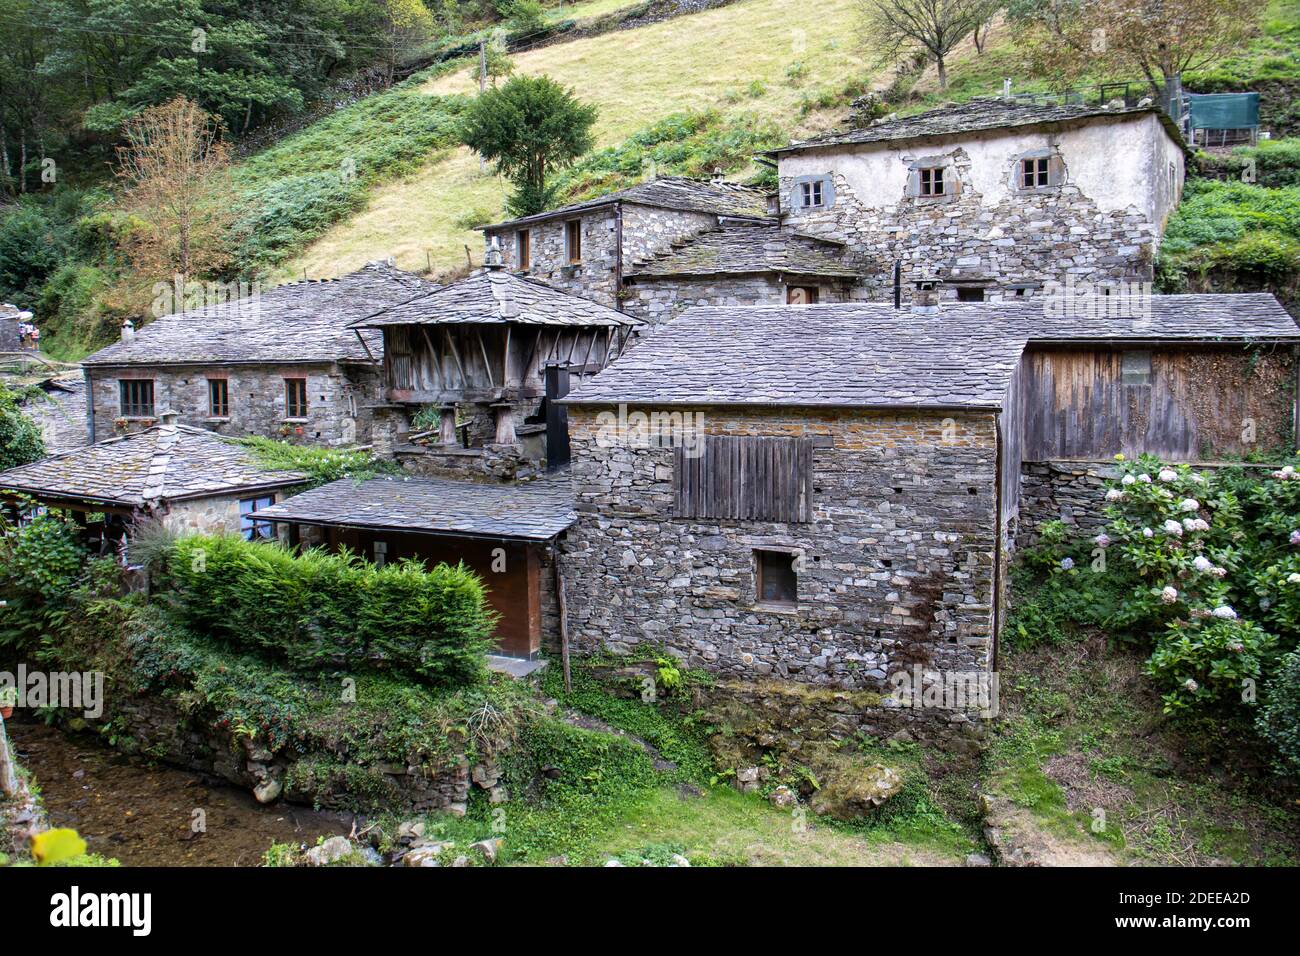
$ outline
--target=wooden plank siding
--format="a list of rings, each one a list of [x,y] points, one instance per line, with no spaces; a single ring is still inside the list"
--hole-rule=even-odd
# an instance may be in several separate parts
[[[812,520],[812,440],[804,438],[768,437],[731,437],[710,435],[705,440],[699,455],[693,458],[686,447],[678,446],[674,453],[674,476],[675,516],[683,518],[712,518],[790,522],[808,522]]]
[[[536,397],[544,393],[543,368],[550,363],[567,363],[579,379],[603,367],[618,347],[620,330],[604,327],[563,327],[497,323],[493,324],[429,324],[385,327],[384,332],[390,398],[406,401],[454,401],[479,397]]]
[[[1109,348],[1074,348],[1032,349],[1024,355],[1019,377],[1023,379],[1023,404],[1020,408],[1024,461],[1068,460],[1106,460],[1120,453],[1130,457],[1146,452],[1171,461],[1194,461],[1294,447],[1295,357],[1290,347],[1249,350],[1239,345],[1201,345],[1150,350],[1150,384],[1125,384],[1122,369],[1124,350]],[[1254,423],[1255,441],[1246,440],[1247,423]]]

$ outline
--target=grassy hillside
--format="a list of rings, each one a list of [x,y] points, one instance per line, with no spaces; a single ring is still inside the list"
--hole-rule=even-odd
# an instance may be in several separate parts
[[[729,6],[636,29],[541,48],[514,56],[517,72],[533,75],[544,73],[576,89],[580,97],[598,105],[597,146],[612,146],[678,112],[716,110],[720,126],[755,127],[775,123],[782,137],[795,129],[824,127],[840,116],[842,109],[804,111],[803,103],[828,102],[867,70],[854,48],[855,0],[827,0],[814,6],[798,0],[744,0]],[[434,156],[422,169],[373,189],[366,209],[333,228],[289,265],[287,274],[337,275],[378,256],[393,256],[402,268],[424,268],[430,261],[437,272],[464,264],[466,243],[478,259],[482,238],[467,227],[500,216],[506,190],[500,178],[480,173],[478,160],[462,147]],[[473,81],[464,69],[453,69],[422,84],[421,91],[436,98],[473,93]]]

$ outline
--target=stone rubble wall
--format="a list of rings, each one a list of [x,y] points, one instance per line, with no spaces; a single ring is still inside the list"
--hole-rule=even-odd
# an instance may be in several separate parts
[[[1055,520],[1063,521],[1073,535],[1089,537],[1100,532],[1106,526],[1104,492],[1106,481],[1119,476],[1113,463],[1059,462],[1027,462],[1022,465],[1017,548],[1031,547],[1038,539],[1037,529],[1045,522]]]
[[[786,303],[787,285],[771,274],[737,276],[665,277],[642,277],[627,286],[624,298],[626,312],[656,325],[670,321],[687,308],[698,306],[777,305]],[[820,303],[848,302],[856,298],[855,291],[858,287],[839,281],[815,280],[796,282],[792,280],[790,284],[817,286]]]
[[[363,366],[323,364],[298,366],[258,365],[254,366],[168,367],[117,369],[97,367],[91,370],[96,440],[100,441],[153,424],[157,419],[128,420],[124,429],[114,425],[120,414],[120,379],[153,379],[155,415],[169,409],[179,413],[178,422],[232,437],[259,435],[298,443],[336,446],[371,443],[372,407],[380,397],[380,370]],[[284,378],[307,378],[308,414],[304,420],[286,418]],[[211,418],[208,377],[228,379],[229,418]]]
[[[570,408],[574,484],[579,518],[563,544],[572,642],[582,650],[645,654],[660,647],[686,661],[743,680],[771,677],[849,688],[882,689],[890,672],[918,663],[949,671],[985,671],[989,665],[995,520],[994,485],[996,436],[992,416],[959,416],[955,434],[939,415],[783,409],[704,410],[709,434],[823,437],[832,444],[814,451],[814,521],[805,524],[674,518],[672,449],[600,446],[595,408]],[[788,550],[801,556],[797,608],[773,608],[757,604],[754,549]]]
[[[611,308],[617,307],[616,267],[617,263],[617,232],[616,219],[612,208],[603,208],[579,216],[547,220],[529,225],[531,264],[526,267],[526,274],[562,291],[587,298]],[[498,237],[507,268],[513,271],[525,270],[525,265],[518,261],[517,230],[512,228],[485,233],[488,244],[494,236]],[[573,266],[568,263],[566,240],[566,222],[577,217],[581,222],[581,263]]]

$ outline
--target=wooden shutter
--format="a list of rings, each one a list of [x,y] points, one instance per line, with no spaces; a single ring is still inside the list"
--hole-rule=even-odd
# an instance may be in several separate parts
[[[723,518],[760,521],[805,522],[812,520],[812,440],[799,438],[735,437],[707,436],[696,457],[689,456],[685,447],[675,448],[674,484],[676,516],[686,518]]]

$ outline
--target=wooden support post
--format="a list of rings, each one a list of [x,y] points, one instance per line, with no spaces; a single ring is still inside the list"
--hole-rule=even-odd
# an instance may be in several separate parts
[[[571,678],[570,653],[568,630],[567,609],[559,546],[553,547],[553,568],[559,620],[561,659],[564,686],[566,694],[572,692]]]
[[[444,446],[453,446],[457,444],[456,427],[456,406],[452,404],[439,406],[440,443]]]
[[[491,406],[495,412],[495,443],[499,445],[514,445],[517,439],[513,417],[513,410],[510,403],[495,403]]]

